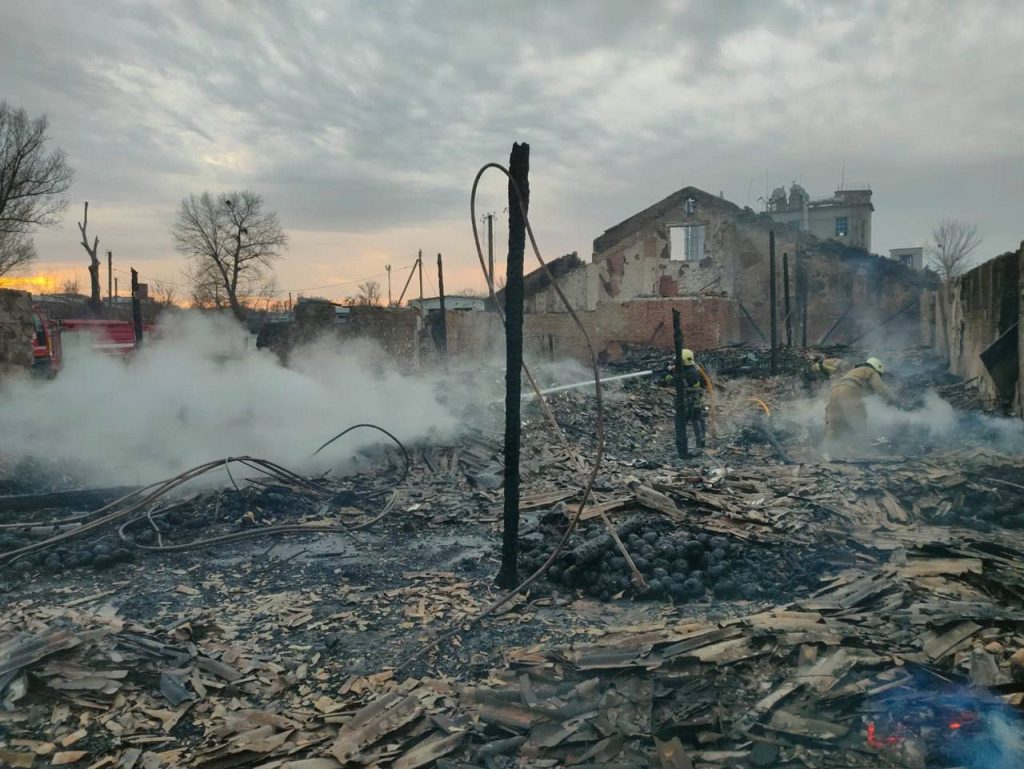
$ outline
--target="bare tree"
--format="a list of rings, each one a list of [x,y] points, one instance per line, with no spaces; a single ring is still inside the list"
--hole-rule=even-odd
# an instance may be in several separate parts
[[[211,263],[190,266],[183,274],[189,288],[189,300],[193,308],[207,310],[223,310],[229,308],[220,275]]]
[[[351,303],[354,306],[380,306],[382,297],[380,283],[372,280],[358,285],[358,291]]]
[[[978,234],[976,225],[950,219],[943,219],[933,231],[934,244],[928,248],[931,262],[942,279],[942,283],[939,288],[939,303],[940,319],[947,355],[951,355],[949,320],[951,316],[951,302],[950,281],[964,272],[970,256],[980,244],[982,239]]]
[[[36,259],[36,251],[30,238],[25,235],[6,235],[0,232],[0,275],[4,274],[29,263]]]
[[[193,288],[193,300],[200,306],[219,306],[223,300],[238,320],[244,320],[247,303],[265,294],[272,265],[287,245],[287,238],[280,226],[276,213],[264,211],[262,197],[248,190],[212,196],[209,192],[190,196],[182,201],[172,232],[177,250],[196,261],[189,274]]]
[[[95,237],[90,247],[87,234],[88,214],[88,200],[84,204],[83,221],[77,224],[82,237],[81,244],[89,254],[90,262],[88,269],[90,277],[90,297],[89,304],[94,310],[99,308],[102,303],[100,279],[100,262],[97,256],[98,244],[98,237]]]
[[[978,234],[976,225],[965,222],[948,219],[943,219],[933,231],[934,245],[928,247],[931,261],[939,275],[946,281],[959,275],[964,271],[971,255],[983,240]]]
[[[55,225],[68,203],[63,197],[73,179],[73,170],[67,165],[65,153],[59,149],[46,150],[48,121],[45,115],[31,120],[24,109],[14,109],[5,101],[0,101],[0,275],[34,260],[36,254],[30,235],[35,228]]]
[[[176,305],[177,289],[174,285],[162,280],[155,280],[150,283],[149,291],[151,299],[158,305],[164,307],[168,307]]]
[[[63,295],[76,296],[80,293],[80,285],[77,278],[70,278],[72,279],[67,279],[62,283],[61,292]]]

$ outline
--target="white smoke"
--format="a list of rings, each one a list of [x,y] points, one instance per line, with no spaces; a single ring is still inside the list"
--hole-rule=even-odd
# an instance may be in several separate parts
[[[982,446],[1002,453],[1015,454],[1024,453],[1024,420],[958,410],[933,390],[928,390],[923,394],[920,406],[906,410],[888,405],[878,397],[869,395],[864,400],[867,413],[867,438],[897,438],[907,431],[913,431],[924,448],[967,448],[971,446]],[[777,417],[785,422],[801,426],[819,438],[824,434],[825,410],[828,399],[829,388],[825,385],[813,397],[799,398],[779,405]]]
[[[405,442],[452,437],[458,423],[450,410],[440,403],[438,378],[402,375],[377,347],[365,342],[346,344],[322,341],[295,352],[287,369],[269,352],[256,350],[251,336],[229,319],[188,315],[171,317],[133,358],[124,360],[92,352],[88,345],[69,345],[65,367],[53,381],[9,381],[0,390],[0,452],[10,458],[33,457],[67,462],[85,482],[97,484],[146,482],[175,475],[182,470],[210,460],[243,454],[267,458],[296,470],[311,467],[310,452],[343,429],[359,422],[375,422]],[[336,464],[361,446],[387,441],[376,431],[356,431],[324,452]]]

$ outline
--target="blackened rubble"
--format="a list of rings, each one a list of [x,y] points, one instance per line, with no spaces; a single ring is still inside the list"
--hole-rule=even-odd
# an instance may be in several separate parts
[[[1024,547],[1008,529],[1020,526],[1024,460],[984,448],[984,419],[952,449],[920,435],[909,457],[890,439],[853,461],[828,461],[815,451],[813,428],[786,411],[805,385],[796,376],[741,381],[717,375],[716,436],[707,451],[681,463],[673,454],[671,392],[652,381],[637,381],[609,392],[607,457],[580,525],[546,579],[496,615],[471,628],[466,621],[495,598],[501,457],[494,435],[475,431],[454,445],[413,446],[411,469],[403,481],[401,453],[386,446],[365,456],[360,472],[343,478],[238,473],[221,487],[168,498],[0,565],[5,608],[0,623],[0,761],[16,766],[69,761],[81,766],[484,767],[596,764],[623,766],[963,766],[984,747],[1006,765],[1019,765],[1020,705],[1024,697]],[[524,412],[522,570],[530,570],[550,554],[580,501],[580,470],[534,406]],[[1,556],[36,542],[100,507],[4,510]],[[593,446],[592,401],[570,391],[549,399],[572,449],[585,460]],[[750,433],[751,397],[771,405],[771,425],[793,463]],[[649,588],[637,585],[601,519],[608,515]],[[282,526],[332,526],[337,530],[255,536]],[[458,634],[433,652],[417,654],[425,643],[454,628]],[[24,484],[21,493],[50,491],[44,485]],[[174,552],[139,548],[189,546]]]

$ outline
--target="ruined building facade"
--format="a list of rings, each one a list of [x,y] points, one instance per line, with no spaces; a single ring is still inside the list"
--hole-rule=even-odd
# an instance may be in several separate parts
[[[594,241],[592,260],[588,263],[571,253],[551,264],[555,279],[576,310],[615,316],[615,305],[717,302],[718,308],[706,316],[719,318],[719,328],[707,337],[721,344],[737,343],[766,344],[770,333],[769,268],[769,236],[774,230],[776,246],[779,341],[796,345],[861,341],[907,340],[917,344],[920,334],[919,297],[923,288],[931,287],[935,278],[909,269],[899,263],[812,234],[693,187],[684,188],[607,230]],[[545,273],[537,270],[526,279],[526,313],[536,315],[552,315],[565,312]],[[664,328],[652,326],[646,332],[660,345]]]

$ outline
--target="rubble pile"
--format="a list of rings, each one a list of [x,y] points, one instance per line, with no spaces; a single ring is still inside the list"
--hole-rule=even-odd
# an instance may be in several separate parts
[[[34,478],[0,503],[0,765],[71,765],[92,769],[162,769],[166,767],[336,769],[343,767],[494,769],[590,765],[621,768],[748,769],[755,767],[996,767],[1024,765],[1024,549],[1014,531],[1024,526],[1024,459],[989,449],[939,450],[918,433],[906,439],[927,452],[888,441],[850,462],[822,457],[808,428],[791,412],[805,385],[798,377],[728,379],[716,374],[717,434],[705,451],[682,462],[674,456],[672,391],[647,378],[607,389],[606,452],[591,497],[580,498],[594,447],[594,398],[582,391],[561,392],[549,399],[565,435],[557,435],[534,406],[525,409],[520,573],[539,568],[579,511],[579,524],[542,583],[475,622],[499,595],[493,584],[502,513],[502,444],[482,431],[458,442],[361,453],[356,474],[304,476],[251,457],[218,488],[172,496],[173,478],[155,491],[109,490],[100,499]],[[750,415],[763,414],[772,436],[758,431]],[[199,468],[222,473],[223,460]]]
[[[231,612],[184,606],[157,627],[130,620],[113,605],[118,585],[51,606],[30,600],[13,603],[0,621],[0,679],[0,759],[10,766],[32,766],[36,756],[55,765],[193,767],[248,766],[335,769],[345,766],[437,767],[573,765],[739,767],[799,765],[817,767],[956,767],[982,749],[1001,767],[1023,762],[1019,705],[1024,698],[1024,553],[989,536],[899,548],[878,568],[839,573],[811,596],[726,619],[651,614],[629,623],[590,629],[573,644],[501,648],[501,657],[449,676],[413,676],[386,669],[374,673],[350,671],[345,657],[346,633],[368,632],[373,601],[402,602],[404,616],[414,621],[471,600],[472,586],[435,577],[374,598],[348,593],[346,606],[322,605],[325,591],[254,595],[239,591]],[[341,636],[329,644],[299,644],[289,636],[301,630],[320,637]],[[198,601],[206,585],[181,585],[174,591],[185,601]]]
[[[626,559],[617,549],[609,534],[586,531],[572,538],[546,574],[552,583],[604,601],[624,598],[670,600],[676,604],[696,603],[706,598],[750,600],[789,597],[817,586],[819,574],[842,561],[842,556],[808,548],[784,548],[746,542],[734,537],[681,530],[664,519],[652,516],[634,516],[615,528],[643,579],[643,584],[638,584]],[[522,539],[521,551],[524,570],[532,573],[545,562],[554,546],[556,538],[529,536]]]

